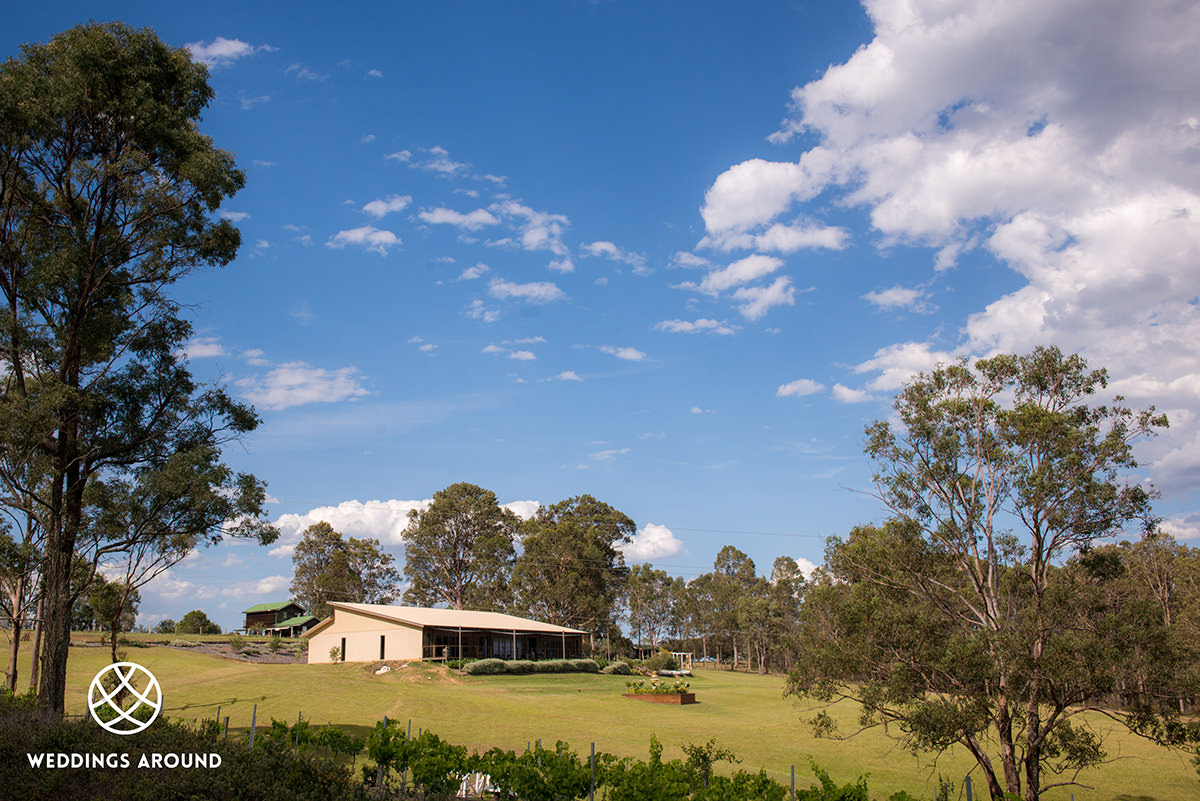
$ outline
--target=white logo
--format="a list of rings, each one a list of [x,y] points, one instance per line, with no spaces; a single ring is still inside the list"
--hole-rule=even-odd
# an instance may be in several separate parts
[[[137,733],[148,727],[158,716],[162,707],[162,692],[156,677],[145,668],[135,663],[119,662],[110,665],[98,672],[92,681],[89,690],[89,712],[99,725],[112,733],[126,735]],[[143,721],[134,716],[144,707],[152,709],[152,713]],[[105,679],[110,672],[116,678],[108,682],[116,684],[110,689],[105,689]],[[130,697],[134,700],[126,708],[122,708],[122,701]],[[140,674],[144,674],[146,680],[142,681]]]

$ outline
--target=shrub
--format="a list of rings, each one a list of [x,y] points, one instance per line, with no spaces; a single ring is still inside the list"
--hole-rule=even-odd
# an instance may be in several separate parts
[[[198,647],[202,645],[202,643],[198,641],[194,641],[178,639],[172,640],[167,644],[173,647],[188,648]]]
[[[268,642],[268,648],[273,653],[277,653],[283,645],[282,638],[275,634]]]
[[[598,673],[600,669],[600,665],[594,659],[574,659],[569,661],[577,672],[594,673]]]
[[[505,672],[512,674],[528,674],[538,672],[543,672],[540,667],[541,663],[537,663],[527,660],[513,660],[505,663]]]
[[[233,651],[237,652],[246,647],[246,638],[236,633],[229,634],[227,639],[229,645]]]
[[[679,666],[678,662],[673,655],[664,650],[658,652],[647,660],[645,664],[646,668],[651,671],[656,672],[664,670],[678,670]]]
[[[565,660],[545,660],[536,663],[536,672],[541,673],[554,673],[573,672],[574,668],[571,664]]]
[[[632,671],[628,664],[618,661],[611,663],[604,668],[603,668],[601,672],[608,675],[620,675],[627,676],[632,675]]]
[[[343,656],[340,646],[333,646],[329,652],[329,658],[331,662],[340,662],[343,660]]]
[[[497,675],[507,672],[506,665],[503,660],[490,658],[474,662],[466,666],[465,670],[468,675]]]

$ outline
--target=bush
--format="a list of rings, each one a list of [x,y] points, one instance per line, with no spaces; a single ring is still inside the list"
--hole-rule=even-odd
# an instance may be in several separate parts
[[[553,673],[574,672],[574,668],[570,663],[565,660],[545,660],[536,663],[536,672],[541,673]]]
[[[655,672],[666,670],[679,670],[679,664],[673,655],[664,650],[657,653],[646,661],[645,666],[648,670]]]
[[[283,645],[282,638],[275,634],[268,642],[268,648],[273,653],[278,653]]]
[[[178,639],[169,641],[168,645],[173,647],[188,648],[198,647],[202,645],[202,643],[198,641],[194,641]]]
[[[495,675],[502,674],[507,672],[506,664],[503,660],[490,658],[474,662],[466,666],[465,670],[468,675]]]
[[[618,675],[627,676],[632,675],[632,671],[628,664],[618,661],[611,663],[604,668],[603,668],[601,672],[608,675]]]
[[[542,672],[539,667],[541,663],[537,663],[527,660],[512,660],[505,663],[505,672],[512,674],[528,674],[538,672]]]
[[[245,637],[235,633],[228,634],[228,644],[234,652],[240,651],[247,646]]]
[[[589,659],[575,659],[569,661],[576,672],[593,673],[598,673],[600,669],[599,665],[595,660]]]

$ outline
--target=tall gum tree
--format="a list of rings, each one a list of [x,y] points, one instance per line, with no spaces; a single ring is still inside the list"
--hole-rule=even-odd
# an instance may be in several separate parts
[[[1069,558],[1132,526],[1152,530],[1151,489],[1132,480],[1133,442],[1168,424],[1155,410],[1133,411],[1118,398],[1110,405],[1088,406],[1088,400],[1107,385],[1106,374],[1049,346],[1024,354],[947,365],[912,379],[895,399],[893,421],[877,421],[866,430],[866,451],[875,462],[877,495],[895,517],[882,527],[865,526],[827,544],[826,563],[832,578],[809,590],[804,609],[806,656],[789,675],[788,692],[824,700],[847,696],[860,703],[863,726],[886,725],[915,750],[940,751],[957,744],[972,753],[991,797],[1000,800],[1009,792],[1033,801],[1051,787],[1076,783],[1082,770],[1106,761],[1102,736],[1087,713],[1105,715],[1162,742],[1178,742],[1190,735],[1178,719],[1179,698],[1189,692],[1169,648],[1115,648],[1105,606],[1076,602],[1084,582],[1063,567]],[[1118,683],[1118,676],[1137,673],[1147,679],[1141,686]],[[828,732],[831,719],[818,714],[816,729]],[[1111,708],[1115,692],[1123,704]]]
[[[41,464],[37,482],[20,488],[36,497],[44,535],[42,570],[46,623],[37,702],[50,712],[63,713],[72,593],[69,573],[83,527],[88,486],[97,477],[126,480],[132,484],[182,450],[214,448],[253,429],[258,421],[252,411],[213,389],[196,386],[179,354],[192,331],[167,289],[197,267],[225,265],[234,258],[240,239],[235,227],[214,217],[220,202],[243,186],[244,177],[229,155],[198,130],[200,114],[213,95],[204,65],[193,63],[184,49],[167,47],[151,30],[110,23],[74,27],[44,44],[29,44],[0,67],[0,379],[0,419],[8,447]],[[231,484],[254,497],[261,499],[261,484],[241,476]],[[270,537],[267,529],[243,532]]]

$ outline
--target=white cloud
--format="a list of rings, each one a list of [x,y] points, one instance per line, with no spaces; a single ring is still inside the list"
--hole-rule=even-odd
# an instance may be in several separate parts
[[[546,250],[557,256],[564,257],[568,255],[568,249],[562,241],[562,236],[569,224],[568,218],[562,215],[536,211],[512,199],[505,199],[489,206],[489,210],[509,221],[520,235],[520,247],[529,251]]]
[[[250,213],[244,212],[234,211],[223,209],[218,210],[218,216],[224,219],[234,222],[240,222],[251,217]]]
[[[634,267],[637,272],[645,269],[645,257],[640,254],[624,250],[610,241],[598,241],[581,245],[581,249],[585,255],[604,258],[628,264]]]
[[[832,395],[837,402],[845,404],[850,404],[870,401],[875,399],[870,393],[864,390],[856,390],[837,383],[831,390]]]
[[[520,284],[506,281],[495,277],[489,284],[489,293],[494,297],[500,299],[517,299],[536,304],[543,304],[567,299],[566,294],[554,284],[550,282],[535,282]]]
[[[561,259],[553,260],[547,265],[547,269],[562,273],[570,273],[575,270],[575,266],[573,262],[570,258],[563,258]]]
[[[430,210],[422,210],[417,217],[429,224],[449,224],[470,231],[475,231],[484,227],[498,224],[500,220],[486,209],[478,209],[465,214],[445,207],[440,207]]]
[[[193,60],[207,65],[212,68],[218,68],[228,66],[239,59],[251,55],[259,50],[274,50],[269,46],[265,45],[256,47],[238,39],[228,39],[219,36],[206,45],[202,40],[185,44],[185,48],[189,51]]]
[[[192,337],[183,348],[184,355],[190,359],[223,356],[227,353],[216,337]]]
[[[308,67],[297,63],[293,63],[284,70],[284,75],[294,75],[297,79],[321,82],[327,80],[330,76],[326,74],[321,74],[314,71]]]
[[[711,272],[706,275],[699,286],[700,291],[715,295],[724,290],[740,285],[749,283],[783,268],[784,262],[778,258],[755,254],[734,262],[722,269]]]
[[[373,141],[377,138],[372,134],[366,134],[361,137],[360,142],[365,144]]]
[[[288,593],[292,578],[284,575],[276,575],[257,579],[235,582],[221,589],[221,596],[238,598],[251,597],[268,597]]]
[[[280,530],[280,543],[293,545],[299,542],[305,529],[319,522],[325,521],[345,536],[376,539],[386,545],[398,546],[403,544],[403,533],[408,524],[408,513],[412,510],[422,511],[431,503],[432,499],[419,500],[371,500],[364,502],[356,500],[345,501],[335,506],[322,506],[301,514],[284,514],[274,522]]]
[[[412,196],[389,195],[384,199],[376,199],[366,204],[362,209],[362,211],[378,219],[389,213],[401,211],[411,204],[412,200]]]
[[[511,511],[523,520],[527,520],[533,518],[542,506],[539,502],[531,500],[525,500],[523,501],[517,501],[501,504],[501,507]]]
[[[786,276],[778,277],[769,287],[744,287],[737,290],[733,295],[734,299],[741,302],[739,310],[747,319],[754,320],[761,319],[771,307],[782,305],[795,305],[795,290],[791,284],[791,279]]]
[[[629,561],[636,563],[641,562],[646,562],[675,555],[683,551],[683,542],[674,536],[673,532],[665,526],[656,524],[647,524],[635,535],[629,543],[619,544],[617,547]]]
[[[892,345],[879,349],[871,359],[861,363],[854,368],[856,373],[878,373],[877,377],[870,382],[869,386],[872,390],[885,392],[898,390],[911,378],[921,372],[929,372],[936,368],[939,363],[948,364],[954,360],[954,354],[944,351],[935,350],[927,343],[906,342]]]
[[[487,306],[483,300],[475,299],[466,309],[467,316],[473,319],[481,320],[486,323],[492,323],[497,321],[500,316],[499,310]]]
[[[386,155],[383,160],[395,160],[401,163],[407,163],[411,161],[412,153],[408,150],[402,150]]]
[[[927,300],[927,292],[921,288],[909,288],[896,286],[885,290],[872,291],[861,296],[865,300],[883,310],[904,309],[925,313],[933,310]]]
[[[647,354],[635,348],[630,347],[600,346],[600,351],[623,360],[634,361],[642,361],[648,358]]]
[[[588,457],[594,461],[610,461],[619,456],[626,454],[630,452],[630,448],[602,450],[591,454]]]
[[[413,162],[412,167],[436,173],[449,177],[465,174],[470,170],[470,164],[452,160],[447,150],[439,146],[434,146],[426,151],[430,157],[420,162]],[[403,161],[409,161],[406,157]]]
[[[365,77],[380,78],[384,77],[383,73],[377,69],[372,69],[367,72]]]
[[[256,405],[276,410],[313,403],[334,402],[349,400],[370,394],[361,384],[358,370],[354,367],[347,367],[332,371],[313,367],[303,362],[291,362],[280,365],[263,376],[241,379],[236,382],[247,399]]]
[[[557,375],[555,379],[562,381],[569,381],[582,382],[583,380],[575,371],[564,371]]]
[[[694,321],[687,321],[679,319],[665,320],[655,325],[655,330],[671,333],[681,333],[688,334],[711,333],[721,335],[734,335],[739,328],[716,320],[700,318]]]
[[[697,406],[693,406],[690,410],[691,414],[701,415],[706,414],[715,414],[717,410],[711,409],[705,409],[701,407]]]
[[[386,255],[390,247],[399,246],[401,242],[400,238],[390,231],[380,230],[369,225],[354,229],[340,231],[332,237],[325,243],[327,247],[341,249],[349,244],[362,247],[368,251]]]
[[[825,389],[825,385],[810,379],[799,379],[780,386],[776,393],[776,397],[798,397],[810,395],[821,392]]]
[[[178,578],[172,570],[167,570],[149,582],[144,589],[147,594],[166,599],[188,598],[205,599],[214,597],[217,593],[213,588],[196,584],[190,581]]]
[[[518,351],[513,351],[508,354],[509,359],[528,361],[536,360],[536,355],[530,351],[526,350],[516,350]]]
[[[488,265],[481,263],[475,265],[464,269],[457,279],[460,281],[477,279],[481,277],[491,269]]]

